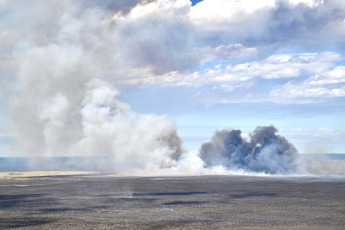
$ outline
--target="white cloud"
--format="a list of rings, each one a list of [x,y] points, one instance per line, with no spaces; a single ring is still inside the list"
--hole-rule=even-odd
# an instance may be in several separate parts
[[[282,86],[277,86],[270,94],[278,100],[292,103],[295,102],[303,103],[312,102],[318,102],[323,101],[329,98],[345,97],[345,73],[344,75],[345,67],[343,66],[338,66],[334,68],[327,71],[322,72],[309,78],[304,81],[291,81],[286,84]]]
[[[251,0],[236,1],[216,0],[204,0],[198,4],[192,9],[190,17],[196,22],[201,25],[208,24],[216,24],[223,23],[226,21],[235,22],[239,22],[255,12],[264,9],[270,9],[274,8],[276,4],[274,0],[251,1]]]
[[[255,83],[256,79],[269,79],[292,78],[296,78],[300,77],[302,72],[310,74],[319,74],[327,72],[338,61],[343,58],[340,54],[332,52],[326,52],[324,53],[313,53],[291,54],[272,55],[267,58],[260,61],[256,61],[234,65],[227,65],[223,66],[219,64],[207,69],[191,73],[192,74],[181,74],[177,72],[172,72],[164,78],[164,82],[168,84],[184,86],[191,86],[195,87],[207,84],[219,85],[225,88],[247,87]],[[337,69],[330,73],[332,76],[342,71]]]
[[[328,98],[345,97],[345,87],[338,88],[334,89],[330,89],[325,87],[311,87],[307,85],[302,84],[300,85],[290,82],[282,87],[278,87],[270,93],[274,97],[273,101],[287,103],[307,103],[324,102]]]
[[[275,52],[276,48],[285,45],[299,49],[307,46],[310,51],[322,47],[343,47],[344,42],[341,38],[345,33],[339,26],[339,22],[344,20],[345,14],[341,9],[345,7],[342,2],[334,1],[314,1],[310,0],[290,1],[279,1],[269,0],[265,1],[205,0],[193,7],[190,6],[190,2],[186,0],[172,1],[159,0],[151,3],[138,5],[128,15],[117,14],[112,18],[113,30],[113,37],[116,44],[121,44],[121,47],[116,47],[115,56],[118,72],[132,84],[156,82],[166,82],[167,76],[176,75],[176,71],[187,75],[206,61],[223,61],[233,57],[250,56],[268,56],[267,52]],[[268,79],[272,79],[297,75],[299,67],[298,60],[294,60],[295,65],[288,68],[272,67],[266,65],[267,70],[264,77]],[[251,62],[250,71],[254,74],[256,68],[262,70],[261,66],[257,67]],[[270,58],[283,58],[283,55],[278,55]],[[314,65],[316,69],[325,67]],[[278,64],[282,65],[282,60],[278,60]],[[268,72],[273,68],[273,73]],[[301,59],[306,58],[299,55]]]
[[[201,62],[218,61],[226,61],[232,58],[241,57],[245,57],[258,54],[257,53],[257,49],[253,47],[246,47],[241,44],[231,44],[229,45],[221,45],[214,48],[209,46],[203,47],[198,48],[200,47],[193,48],[192,55],[198,57],[202,57]]]
[[[345,84],[345,66],[337,66],[337,67],[332,70],[331,70],[320,75],[319,74],[314,76],[310,78],[306,81],[306,84],[311,85],[319,86],[324,85],[334,85]]]
[[[4,3],[4,7],[8,12],[6,20],[10,28],[1,33],[8,37],[0,39],[6,47],[15,47],[22,44],[46,45],[50,43],[67,43],[71,45],[80,46],[96,57],[97,65],[101,64],[107,78],[118,83],[166,82],[165,76],[178,71],[188,75],[201,65],[207,61],[223,61],[233,57],[269,56],[263,52],[270,52],[283,43],[295,47],[309,46],[319,49],[321,45],[332,46],[342,45],[344,32],[337,23],[344,20],[345,14],[342,10],[345,6],[341,1],[327,1],[299,0],[281,1],[267,0],[263,1],[237,0],[204,0],[192,8],[189,0],[180,0],[172,1],[162,0],[141,2],[135,1],[114,4],[107,1],[103,4],[91,1],[41,1],[37,0],[29,4],[24,1],[18,0],[11,5]],[[266,65],[267,70],[264,77],[271,78],[290,77],[299,74],[294,66],[279,69]],[[263,70],[252,62],[247,72],[254,74],[256,68],[258,73]],[[227,74],[218,78],[232,79],[231,73]],[[29,23],[19,24],[18,21],[28,21]],[[284,58],[280,55],[270,58]],[[239,67],[243,67],[249,63],[243,63]],[[127,13],[122,12],[125,7]]]
[[[345,46],[344,40],[345,34],[345,2],[337,0],[322,1],[314,0],[265,1],[233,0],[205,0],[193,7],[189,0],[125,1],[119,3],[79,0],[46,1],[38,0],[30,1],[17,0],[15,1],[1,1],[1,9],[4,13],[0,21],[0,48],[1,98],[11,98],[9,88],[14,87],[16,81],[8,78],[22,78],[24,68],[29,74],[31,70],[22,65],[25,61],[16,58],[30,56],[30,53],[43,51],[52,54],[51,61],[55,61],[55,66],[45,58],[40,58],[44,71],[49,70],[52,74],[47,75],[40,73],[35,76],[36,80],[52,77],[58,89],[62,83],[58,81],[59,67],[69,68],[70,72],[59,79],[66,79],[75,73],[74,83],[96,77],[116,85],[129,84],[158,84],[195,87],[211,85],[214,90],[222,90],[229,92],[239,88],[248,90],[248,100],[268,100],[281,101],[299,98],[328,98],[344,96],[342,68],[334,66],[343,57],[337,52],[319,52],[325,50],[342,50]],[[255,88],[258,80],[265,79],[273,85],[290,80],[295,77],[295,81],[275,88],[270,96],[268,91],[263,97],[250,91],[251,87]],[[299,79],[306,74],[312,76],[309,80]],[[64,62],[78,63],[71,67]],[[219,97],[219,101],[231,101],[231,97],[224,100]]]
[[[276,44],[277,45],[283,44],[298,47],[311,47],[318,48],[321,46],[329,46],[331,40],[334,46],[335,45],[344,47],[344,41],[340,38],[344,36],[344,26],[342,22],[345,17],[345,2],[334,0],[324,2],[315,0],[277,1],[270,0],[264,1],[251,1],[205,0],[198,4],[191,10],[190,17],[192,21],[199,29],[201,33],[210,40],[214,42],[235,41],[245,41],[244,45],[251,46],[254,44],[260,46]]]

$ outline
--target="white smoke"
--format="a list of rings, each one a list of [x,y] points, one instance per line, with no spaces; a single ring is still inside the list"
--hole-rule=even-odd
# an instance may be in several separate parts
[[[211,1],[207,0],[192,10],[189,0],[119,1],[54,0],[50,1],[36,0],[0,1],[0,13],[4,12],[6,24],[0,21],[0,60],[1,88],[0,99],[6,99],[6,110],[10,110],[16,133],[16,151],[17,155],[42,156],[100,156],[110,160],[114,171],[121,172],[135,171],[198,174],[218,174],[229,173],[228,168],[223,165],[205,168],[205,163],[197,153],[183,153],[180,140],[175,123],[167,117],[148,114],[137,114],[130,110],[130,106],[118,100],[118,89],[123,83],[158,82],[167,74],[189,72],[204,62],[224,56],[238,56],[237,52],[250,54],[256,50],[251,48],[267,29],[272,35],[281,32],[274,26],[268,25],[278,8],[285,9],[287,15],[293,16],[293,5],[274,4],[270,7],[260,6],[251,10],[259,12],[258,17],[263,29],[253,30],[245,26],[246,31],[240,22],[227,23],[242,10],[235,11],[230,15],[225,11],[219,16],[216,8],[209,15],[218,19],[201,18]],[[340,32],[334,31],[327,27],[338,44],[343,45],[337,39]],[[253,18],[247,11],[243,18],[246,23],[252,22]],[[237,44],[240,39],[249,40],[252,36],[255,42],[244,44]],[[290,23],[286,22],[285,32],[294,31]],[[272,157],[269,153],[259,155],[261,158]],[[299,28],[305,25],[304,20],[298,21]],[[301,38],[299,43],[304,44],[306,40]],[[208,24],[201,28],[200,22]],[[300,12],[305,8],[299,6]],[[222,40],[231,41],[233,45]]]
[[[17,135],[16,140],[16,153],[21,156],[96,156],[103,157],[112,162],[112,170],[119,172],[138,170],[154,171],[160,168],[172,167],[181,153],[181,140],[177,135],[175,122],[165,116],[145,115],[133,113],[128,105],[117,100],[118,92],[109,81],[110,76],[116,83],[117,76],[116,69],[117,63],[113,56],[115,44],[111,39],[111,20],[107,10],[103,11],[89,1],[90,7],[83,1],[74,2],[70,1],[60,1],[46,2],[38,8],[40,0],[28,5],[23,1],[17,1],[10,6],[14,7],[11,17],[25,21],[31,13],[38,13],[42,18],[48,20],[42,20],[43,25],[37,21],[38,17],[33,15],[33,21],[22,29],[23,25],[18,25],[13,33],[17,41],[12,44],[12,63],[15,68],[14,75],[16,79],[12,86],[15,92],[11,107]],[[57,9],[62,9],[61,13],[51,12],[45,12],[43,8],[50,10],[53,6]],[[113,11],[118,12],[128,6],[115,5]],[[21,12],[26,4],[32,12]],[[20,36],[29,33],[30,37]]]
[[[175,123],[170,119],[164,116],[146,115],[136,114],[131,111],[128,105],[121,102],[115,99],[117,92],[111,89],[111,86],[103,82],[96,80],[89,82],[88,87],[81,111],[82,129],[82,138],[79,142],[79,151],[89,155],[100,153],[113,158],[115,170],[129,170],[147,168],[154,171],[160,168],[172,167],[175,161],[181,153],[181,141],[177,135]]]
[[[181,142],[176,133],[176,127],[173,121],[165,116],[141,115],[133,113],[128,105],[117,100],[118,93],[111,84],[105,82],[95,77],[97,73],[82,50],[75,47],[51,45],[46,47],[31,48],[19,56],[20,70],[18,77],[20,83],[14,109],[14,117],[18,131],[18,150],[20,154],[46,156],[109,156],[114,162],[114,169],[118,171],[166,167],[171,167],[181,153]]]

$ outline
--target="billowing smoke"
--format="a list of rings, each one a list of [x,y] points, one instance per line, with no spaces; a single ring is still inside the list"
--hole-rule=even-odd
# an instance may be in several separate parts
[[[241,130],[227,130],[217,131],[210,142],[203,144],[200,150],[200,156],[206,164],[206,167],[223,166],[231,170],[241,169],[246,171],[257,172],[262,172],[272,174],[288,174],[297,172],[297,149],[283,137],[277,134],[278,130],[273,126],[268,126],[266,127],[257,127],[250,135],[250,140],[248,141],[241,136]]]
[[[49,73],[42,68],[33,68],[34,64],[29,65],[35,71],[25,70],[25,75],[29,74],[26,85],[21,92],[22,96],[17,98],[15,109],[15,119],[18,131],[18,153],[33,156],[101,156],[108,156],[107,160],[113,161],[113,170],[120,172],[126,172],[136,170],[156,170],[160,168],[171,167],[182,152],[181,147],[181,141],[176,132],[176,126],[174,122],[165,116],[147,115],[137,114],[131,111],[130,106],[116,99],[118,93],[112,85],[96,78],[74,77],[67,82],[53,77],[43,80],[38,76],[37,72]],[[72,60],[71,69],[67,67],[62,68],[62,75],[57,78],[69,78],[69,73],[64,71],[75,68],[75,64]],[[49,53],[49,49],[44,51]],[[94,162],[99,164],[102,162]]]
[[[120,82],[129,76],[122,69],[133,68],[120,62],[121,57],[116,56],[122,45],[116,38],[119,28],[115,25],[116,15],[126,15],[134,7],[143,1],[124,1],[120,3],[109,1],[73,1],[44,1],[36,0],[32,2],[17,0],[3,6],[11,29],[1,34],[0,38],[7,42],[5,57],[11,70],[1,78],[1,88],[10,88],[7,99],[15,132],[15,155],[47,157],[64,156],[80,156],[91,159],[86,162],[81,159],[80,164],[112,165],[111,170],[118,172],[132,172],[136,170],[153,171],[163,168],[173,167],[182,152],[181,139],[178,137],[174,121],[166,116],[147,114],[138,114],[132,111],[130,106],[118,100]],[[79,162],[75,159],[73,164]]]
[[[269,36],[273,36],[276,44],[289,40],[287,36],[276,36],[276,34],[290,35],[300,34],[300,38],[293,42],[303,46],[310,43],[310,36],[314,37],[314,32],[304,33],[306,26],[322,32],[319,41],[325,36],[332,37],[334,45],[343,45],[343,32],[326,23],[319,23],[319,15],[331,22],[336,21],[342,24],[344,14],[341,10],[332,17],[323,17],[339,7],[334,3],[325,0],[326,8],[318,4],[308,7],[304,4],[283,4],[278,0],[267,6],[258,4],[248,11],[235,1],[218,1],[219,7],[209,7],[212,1],[207,0],[193,8],[189,0],[132,0],[128,1],[94,0],[10,0],[1,0],[0,5],[0,73],[0,115],[12,124],[13,138],[16,143],[15,152],[20,156],[87,156],[94,160],[105,157],[117,172],[132,172],[136,170],[153,171],[170,168],[174,173],[180,170],[187,173],[223,173],[232,169],[241,169],[254,172],[277,173],[296,172],[295,148],[282,137],[276,134],[277,130],[273,127],[262,127],[255,130],[249,142],[242,138],[239,130],[217,132],[211,142],[202,145],[200,155],[182,152],[182,142],[178,135],[174,121],[166,116],[134,113],[127,104],[119,100],[118,88],[133,84],[156,83],[166,84],[179,80],[181,85],[198,85],[211,82],[192,72],[198,67],[215,59],[225,60],[237,56],[249,56],[255,52],[271,47]],[[231,85],[236,83],[237,74],[228,74],[225,79],[204,75],[208,78]],[[275,11],[284,11],[287,17],[277,18]],[[318,12],[310,24],[306,20],[314,12]],[[283,32],[277,28],[280,24],[285,25]],[[240,82],[249,78],[245,76],[238,78]],[[187,81],[182,77],[183,73],[187,73]],[[252,27],[254,21],[261,26]],[[192,76],[193,81],[188,82],[188,76]],[[218,74],[216,70],[207,73]],[[237,44],[243,40],[245,44]]]

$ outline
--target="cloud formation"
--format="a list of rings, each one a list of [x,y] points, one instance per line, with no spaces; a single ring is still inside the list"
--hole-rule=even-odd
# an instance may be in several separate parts
[[[345,49],[343,38],[345,34],[345,4],[341,1],[302,0],[298,1],[278,1],[270,0],[257,2],[220,0],[214,1],[205,0],[191,8],[189,1],[157,1],[141,5],[126,15],[117,15],[112,19],[118,22],[120,30],[115,32],[117,41],[125,46],[125,51],[119,53],[118,59],[125,60],[129,66],[127,73],[131,76],[127,82],[131,84],[160,84],[176,86],[198,87],[204,85],[212,85],[216,88],[227,91],[240,88],[257,85],[256,78],[269,79],[276,79],[285,78],[287,83],[291,78],[300,79],[296,84],[303,90],[306,86],[301,83],[305,78],[331,71],[343,58],[342,54],[335,51],[327,51],[337,49],[341,51]],[[297,101],[276,97],[280,95],[275,88],[271,93],[256,96],[261,101],[267,100],[279,103],[293,103]],[[316,91],[305,89],[316,97],[320,94]],[[281,80],[276,84],[277,88],[285,86]],[[302,94],[295,94],[299,98],[310,97]],[[341,93],[330,93],[326,95],[336,95],[343,97]],[[224,101],[222,97],[218,101]],[[332,97],[326,96],[325,99]]]
[[[201,71],[195,72],[189,75],[181,75],[171,79],[171,82],[178,85],[199,86],[203,84],[222,83],[230,83],[231,86],[236,86],[237,81],[238,83],[244,82],[249,83],[256,78],[269,79],[292,78],[298,78],[302,72],[310,74],[324,73],[330,70],[335,64],[335,62],[342,60],[343,58],[340,54],[332,52],[324,52],[320,53],[283,54],[273,55],[259,61],[247,62],[235,65],[223,65],[219,64],[210,68],[207,68]]]
[[[4,17],[1,27],[0,37],[2,54],[1,61],[3,76],[9,75],[10,70],[6,69],[12,64],[12,54],[20,52],[31,46],[66,45],[79,49],[91,57],[94,66],[102,69],[102,74],[98,77],[117,84],[165,84],[175,86],[193,86],[210,85],[227,90],[256,84],[255,78],[273,79],[284,78],[305,78],[305,70],[313,76],[323,74],[336,65],[342,55],[329,49],[342,51],[344,47],[345,25],[345,5],[343,1],[333,0],[328,1],[314,0],[277,1],[273,0],[259,1],[205,0],[192,7],[190,1],[186,0],[166,1],[167,0],[145,1],[136,0],[123,2],[103,1],[70,0],[45,2],[37,0],[29,3],[25,1],[17,0],[3,2],[1,7]],[[304,88],[303,81],[296,81],[297,87]],[[288,87],[278,82],[277,88]],[[328,93],[327,95],[343,95],[340,93]],[[311,94],[318,95],[315,91],[309,90]],[[274,90],[271,95],[278,95]]]
[[[290,81],[282,86],[279,86],[272,90],[271,95],[279,100],[287,102],[301,103],[310,102],[323,102],[330,98],[338,98],[345,97],[345,76],[344,72],[345,68],[344,66],[338,66],[327,71],[321,71],[317,74],[308,78],[301,82]],[[300,99],[303,98],[303,100]]]

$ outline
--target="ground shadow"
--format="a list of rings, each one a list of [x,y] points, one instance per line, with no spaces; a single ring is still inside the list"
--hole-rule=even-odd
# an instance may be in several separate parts
[[[133,193],[132,196],[188,196],[193,195],[208,194],[208,192],[177,192],[175,193]]]
[[[42,200],[42,197],[46,194],[22,194],[18,195],[0,195],[0,208],[9,208],[15,206],[24,204],[37,202],[37,198],[38,199],[42,202],[43,201],[47,201],[46,199]],[[50,200],[48,201],[52,201],[54,200]]]
[[[254,197],[275,197],[278,195],[275,193],[247,193],[245,194],[239,194],[231,196],[233,198],[237,198],[237,199],[241,198]]]
[[[200,201],[173,201],[175,202],[171,202],[161,203],[164,205],[198,205],[207,203],[208,202]]]
[[[0,228],[3,229],[14,229],[23,227],[36,226],[52,223],[57,221],[51,219],[26,219],[20,218],[20,220],[17,219],[19,218],[0,218]]]
[[[91,211],[99,209],[105,209],[109,207],[107,206],[92,206],[94,207],[78,208],[54,208],[42,209],[39,211],[47,213],[64,212],[72,211],[73,212],[84,212]]]

